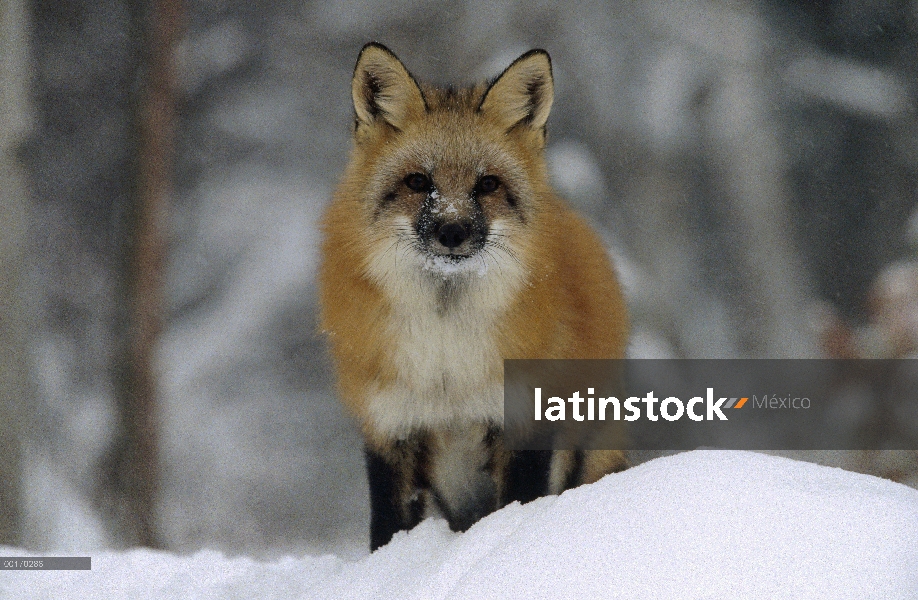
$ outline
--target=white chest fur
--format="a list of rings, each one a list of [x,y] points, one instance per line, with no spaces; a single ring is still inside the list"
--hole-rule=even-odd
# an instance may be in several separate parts
[[[376,390],[368,399],[369,415],[376,430],[400,438],[419,428],[435,428],[470,422],[503,422],[503,367],[498,345],[498,322],[522,284],[523,273],[517,262],[509,261],[494,264],[500,255],[472,257],[466,267],[446,270],[412,251],[406,253],[384,252],[370,265],[370,274],[383,288],[391,300],[392,312],[387,324],[392,344],[391,357],[397,370],[396,385]]]

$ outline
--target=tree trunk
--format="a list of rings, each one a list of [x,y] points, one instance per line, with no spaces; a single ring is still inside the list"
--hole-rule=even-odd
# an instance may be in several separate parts
[[[122,536],[127,543],[153,547],[160,546],[155,517],[160,474],[158,443],[159,417],[157,407],[156,351],[163,320],[163,291],[166,245],[164,227],[172,188],[175,118],[175,88],[174,55],[180,29],[180,0],[151,0],[134,4],[135,33],[141,39],[140,52],[141,86],[136,100],[135,129],[137,135],[134,216],[127,255],[124,317],[126,322],[118,401],[119,435],[106,461],[103,477],[103,494],[111,494],[108,508],[119,523]]]
[[[0,0],[0,225],[0,341],[0,545],[17,545],[21,543],[21,491],[22,457],[21,447],[27,428],[29,408],[33,406],[27,343],[28,319],[23,290],[27,217],[27,195],[25,171],[16,157],[16,150],[23,139],[28,125],[27,94],[27,57],[26,12],[23,0]]]

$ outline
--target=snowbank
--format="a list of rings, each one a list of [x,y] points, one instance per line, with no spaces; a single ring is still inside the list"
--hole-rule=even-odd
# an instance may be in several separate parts
[[[93,571],[7,572],[0,575],[0,597],[9,598],[484,598],[770,599],[780,598],[918,599],[918,491],[889,481],[817,465],[746,452],[699,451],[658,459],[557,497],[545,498],[524,506],[512,505],[480,522],[465,534],[453,534],[441,520],[427,520],[410,533],[397,535],[388,546],[356,562],[329,556],[288,558],[270,564],[206,551],[190,557],[145,550],[93,554]],[[3,556],[23,555],[22,551],[0,548]]]

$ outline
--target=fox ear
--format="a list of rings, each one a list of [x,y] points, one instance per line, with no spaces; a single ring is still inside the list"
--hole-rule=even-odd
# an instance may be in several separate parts
[[[358,58],[352,82],[352,93],[358,128],[363,124],[372,125],[382,120],[397,129],[401,129],[410,117],[426,110],[426,103],[420,87],[398,58],[387,47],[374,42],[364,46]]]
[[[543,130],[549,115],[553,100],[553,81],[550,56],[545,50],[537,49],[528,52],[519,57],[500,75],[492,82],[486,91],[479,107],[479,111],[493,114],[505,125],[508,130],[519,125],[524,125],[537,130]]]

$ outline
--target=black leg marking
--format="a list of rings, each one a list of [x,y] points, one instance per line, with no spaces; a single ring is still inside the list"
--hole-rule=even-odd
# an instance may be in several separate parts
[[[424,515],[428,484],[429,442],[422,436],[397,442],[382,453],[367,448],[365,451],[370,493],[371,513],[370,533],[371,537],[371,551],[388,543],[396,532],[411,529],[421,521]]]
[[[502,428],[492,424],[488,427],[483,440],[487,457],[488,457],[484,468],[486,472],[490,474],[493,479],[494,476],[496,454],[495,453],[497,447],[498,441],[502,434]]]
[[[506,488],[504,492],[504,505],[517,500],[522,503],[531,501],[548,493],[550,468],[551,467],[552,451],[548,450],[540,451],[520,451],[514,452],[507,466],[506,481]]]
[[[371,552],[388,543],[396,532],[406,528],[399,500],[398,472],[380,455],[368,448],[365,452],[369,484],[371,511],[370,536]]]
[[[414,452],[414,467],[412,475],[412,485],[416,493],[410,500],[407,509],[407,517],[404,529],[410,529],[416,526],[423,519],[425,510],[425,497],[422,491],[427,490],[430,486],[428,473],[430,468],[429,463],[430,459],[429,440],[425,437],[420,437],[410,451]]]

